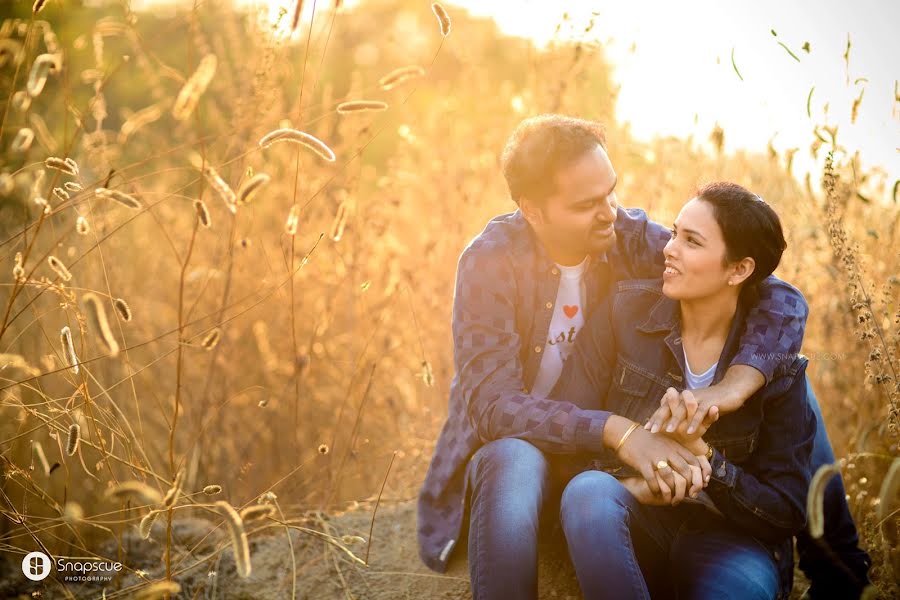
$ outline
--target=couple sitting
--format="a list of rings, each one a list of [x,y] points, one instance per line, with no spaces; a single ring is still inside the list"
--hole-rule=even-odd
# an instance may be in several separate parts
[[[539,533],[559,521],[585,598],[788,598],[792,585],[794,535],[813,597],[854,597],[867,581],[868,557],[860,548],[839,478],[826,488],[824,545],[805,536],[806,496],[812,471],[834,459],[817,403],[805,376],[806,360],[799,354],[808,308],[800,292],[772,275],[786,246],[778,216],[763,200],[735,183],[708,184],[683,206],[671,230],[650,221],[642,210],[618,208],[615,190],[617,176],[607,155],[602,130],[596,123],[552,114],[525,120],[511,136],[503,155],[504,174],[519,211],[493,219],[463,253],[459,261],[453,315],[455,369],[448,414],[418,500],[418,536],[421,559],[431,568],[442,573],[468,519],[468,557],[473,598],[535,598],[537,594],[537,542]]]

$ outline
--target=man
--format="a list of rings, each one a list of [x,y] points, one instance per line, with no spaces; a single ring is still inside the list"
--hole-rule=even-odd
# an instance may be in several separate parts
[[[475,598],[536,598],[538,529],[549,517],[541,513],[554,494],[559,465],[599,465],[613,454],[640,473],[654,492],[674,501],[697,492],[709,475],[709,465],[664,435],[640,428],[624,430],[607,412],[547,398],[585,318],[619,279],[661,277],[668,230],[648,220],[643,210],[619,208],[615,193],[617,176],[606,153],[604,133],[597,123],[556,115],[547,115],[525,120],[512,135],[503,154],[504,175],[519,211],[494,218],[459,258],[453,313],[455,376],[451,386],[448,417],[440,435],[418,502],[418,537],[421,559],[432,569],[443,573],[460,534],[467,506],[470,513],[468,544],[472,590]],[[790,360],[800,349],[808,308],[801,294],[788,284],[769,277],[725,378],[717,385],[695,393],[699,405],[734,411]],[[864,580],[867,557],[856,548],[856,533],[841,489],[831,488],[827,501],[829,513],[842,517],[825,534],[833,546],[859,552]],[[817,440],[830,448],[822,424]],[[828,536],[839,530],[839,541]]]

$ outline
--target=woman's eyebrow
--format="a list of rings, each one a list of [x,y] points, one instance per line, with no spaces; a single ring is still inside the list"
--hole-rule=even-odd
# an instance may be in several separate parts
[[[684,229],[683,232],[685,233],[692,234],[705,240],[706,240],[705,236],[702,235],[702,234],[695,230],[689,229]]]

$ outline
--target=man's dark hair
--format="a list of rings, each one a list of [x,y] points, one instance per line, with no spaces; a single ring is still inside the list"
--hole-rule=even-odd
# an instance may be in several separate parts
[[[517,203],[524,197],[539,203],[555,192],[555,174],[558,169],[569,164],[582,155],[594,149],[598,144],[605,149],[606,143],[603,126],[596,122],[555,114],[546,114],[526,119],[518,125],[509,138],[502,154],[502,169],[508,185],[511,198]]]
[[[713,210],[714,217],[722,231],[726,249],[725,262],[737,262],[746,257],[752,257],[755,262],[754,272],[744,281],[744,290],[753,289],[774,271],[778,265],[787,246],[780,221],[776,212],[757,195],[737,184],[725,182],[717,182],[703,186],[696,194],[697,198],[710,204]]]

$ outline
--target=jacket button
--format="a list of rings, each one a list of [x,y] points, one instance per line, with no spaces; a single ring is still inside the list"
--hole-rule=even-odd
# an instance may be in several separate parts
[[[553,305],[552,304],[551,302],[547,302],[545,306],[547,309],[551,309]]]
[[[551,271],[552,274],[555,275],[559,275],[559,271],[557,268],[553,268]]]
[[[540,353],[542,350],[541,346],[535,346],[534,350],[536,354],[537,353]]]

